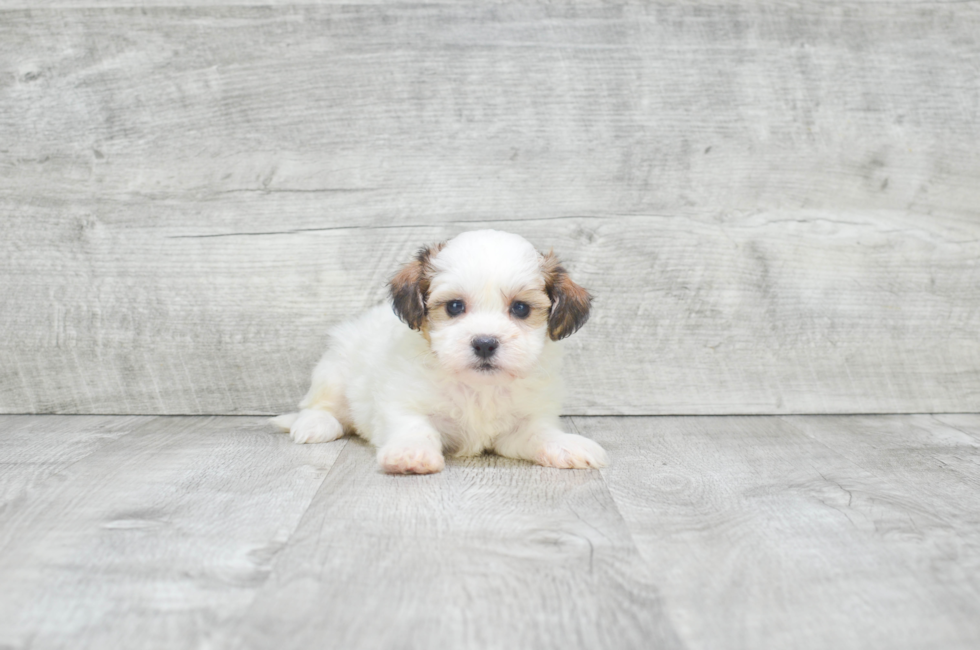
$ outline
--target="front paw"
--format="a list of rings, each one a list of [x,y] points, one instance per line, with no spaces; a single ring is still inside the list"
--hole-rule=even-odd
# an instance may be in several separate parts
[[[597,443],[587,438],[574,434],[564,434],[545,442],[534,458],[535,462],[543,466],[567,469],[601,468],[608,466],[608,457],[604,449]]]
[[[377,457],[380,465],[386,473],[397,474],[428,474],[440,472],[444,469],[445,461],[443,455],[439,450],[424,446],[407,446],[403,444],[393,443],[379,449]]]

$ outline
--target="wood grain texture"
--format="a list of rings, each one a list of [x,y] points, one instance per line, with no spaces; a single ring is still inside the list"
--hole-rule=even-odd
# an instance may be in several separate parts
[[[28,498],[34,488],[43,484],[49,477],[56,476],[105,445],[131,432],[144,417],[78,416],[67,420],[62,416],[0,416],[0,513],[17,502]]]
[[[9,495],[9,472],[32,475],[34,482],[0,507],[0,646],[6,648],[110,647],[203,648],[226,626],[236,622],[267,575],[272,558],[289,537],[344,442],[302,447],[271,431],[263,418],[84,418],[72,417],[22,418],[0,417],[0,455],[6,468],[1,480]],[[39,478],[36,466],[60,461],[57,471]],[[89,445],[88,455],[68,453]],[[36,444],[24,445],[31,435]]]
[[[975,614],[980,601],[977,564],[980,559],[980,519],[975,508],[979,441],[928,417],[698,418],[573,419],[581,431],[605,445],[612,463],[603,475],[641,553],[650,563],[663,594],[665,608],[686,648],[816,648],[921,647],[974,648],[980,640],[980,625]],[[968,416],[975,427],[980,416]]]
[[[975,438],[980,439],[980,421],[975,414],[941,414],[931,416],[942,424],[949,427],[956,429],[962,433],[974,436]]]
[[[490,456],[450,462],[442,474],[423,477],[387,476],[379,472],[373,449],[354,439],[346,447],[286,549],[280,555],[266,584],[228,647],[305,648],[317,645],[348,648],[681,648],[661,608],[659,596],[598,471],[561,471]]]
[[[0,494],[0,647],[21,650],[73,647],[140,648],[344,647],[401,648],[759,648],[968,648],[980,645],[980,516],[977,506],[980,415],[919,416],[570,418],[565,425],[603,443],[612,461],[603,472],[553,470],[490,456],[450,463],[444,473],[423,478],[380,475],[371,449],[356,439],[298,447],[256,418],[36,416],[0,416]]]
[[[0,412],[169,413],[274,413],[291,407],[302,394],[329,325],[381,299],[386,278],[420,244],[488,225],[518,232],[565,255],[575,276],[599,297],[591,324],[568,342],[568,414],[980,411],[980,192],[974,179],[980,176],[980,7],[975,3],[772,3],[655,3],[558,7],[547,4],[106,8],[3,11],[0,26],[0,274]]]
[[[422,5],[505,6],[515,4],[507,0],[429,0],[421,3],[415,0],[123,0],[1,0],[0,8],[14,10],[37,9],[128,8],[162,7],[167,8],[181,7],[188,8],[253,6],[260,7],[294,7],[339,5],[348,6],[413,6]],[[783,0],[776,2],[771,0],[763,4],[778,7],[801,9],[831,9],[850,8],[861,5],[856,1],[846,2],[839,0],[813,0],[805,3],[800,0]],[[942,7],[948,5],[970,3],[963,0],[885,0],[892,6],[913,5],[929,7]],[[728,7],[755,4],[748,0],[741,2],[730,0],[700,0],[698,6],[708,8]]]

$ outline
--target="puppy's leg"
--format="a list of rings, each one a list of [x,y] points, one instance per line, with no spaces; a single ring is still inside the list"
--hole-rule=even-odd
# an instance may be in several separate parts
[[[292,440],[297,444],[330,442],[339,438],[344,435],[344,428],[338,419],[329,411],[314,409],[303,409],[298,415],[289,430]]]
[[[440,435],[424,417],[414,415],[400,414],[387,417],[385,429],[387,433],[383,442],[379,446],[377,457],[379,463],[385,472],[397,474],[427,474],[442,471],[445,463],[442,451],[442,443]]]
[[[594,441],[579,435],[566,433],[559,429],[556,422],[548,420],[539,420],[497,439],[493,449],[502,456],[531,461],[543,466],[567,469],[601,468],[608,465],[608,458],[604,449]]]
[[[282,415],[271,420],[273,424],[289,432],[292,440],[298,444],[330,442],[343,436],[345,429],[351,428],[348,404],[344,394],[342,378],[336,370],[336,365],[325,364],[321,362],[315,372],[311,388],[300,404],[300,413]]]

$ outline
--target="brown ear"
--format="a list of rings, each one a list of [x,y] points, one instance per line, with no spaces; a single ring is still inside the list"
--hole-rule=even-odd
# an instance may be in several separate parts
[[[550,338],[556,341],[569,336],[582,327],[588,321],[592,297],[586,290],[571,279],[553,252],[549,252],[543,259],[542,264],[545,277],[545,288],[551,302],[551,309],[548,322],[548,330]]]
[[[389,288],[394,311],[412,330],[421,330],[427,313],[427,308],[426,304],[432,272],[431,257],[443,247],[444,243],[431,247],[424,247],[419,250],[414,260],[402,267],[389,283]]]

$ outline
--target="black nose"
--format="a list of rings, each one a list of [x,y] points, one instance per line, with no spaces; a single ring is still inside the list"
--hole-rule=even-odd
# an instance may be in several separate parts
[[[491,357],[499,346],[499,342],[496,338],[484,336],[480,336],[473,339],[471,343],[475,353],[479,358],[487,359]]]

